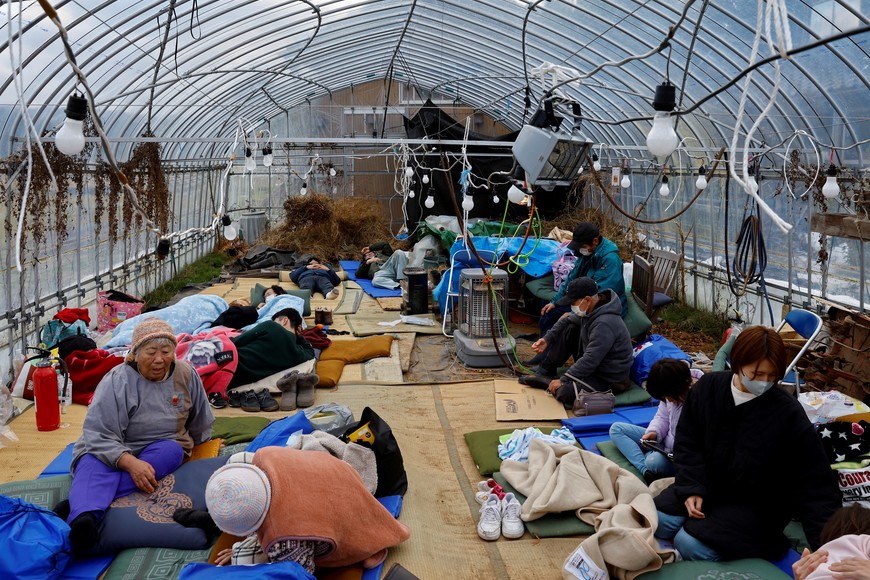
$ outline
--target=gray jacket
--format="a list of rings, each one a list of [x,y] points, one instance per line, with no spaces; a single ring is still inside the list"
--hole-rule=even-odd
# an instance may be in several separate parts
[[[568,375],[581,380],[591,377],[607,384],[621,383],[628,379],[631,366],[633,362],[633,350],[629,333],[621,317],[622,306],[617,294],[611,289],[607,289],[599,294],[603,301],[587,316],[581,317],[572,313],[560,319],[547,334],[545,338],[550,345],[559,337],[565,325],[580,325],[580,356],[561,379],[563,386],[570,386]]]

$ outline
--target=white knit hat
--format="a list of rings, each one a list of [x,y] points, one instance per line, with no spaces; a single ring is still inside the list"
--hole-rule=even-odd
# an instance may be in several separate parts
[[[244,537],[256,531],[262,524],[268,511],[271,499],[271,487],[267,475],[256,466],[243,463],[228,463],[214,472],[208,482],[205,493],[205,500],[209,513],[217,526],[224,532],[237,536]]]

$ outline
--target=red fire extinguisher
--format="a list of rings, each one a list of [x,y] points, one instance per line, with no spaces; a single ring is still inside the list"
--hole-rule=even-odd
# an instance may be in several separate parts
[[[60,428],[60,402],[58,394],[58,384],[57,375],[49,359],[44,359],[35,364],[37,368],[33,375],[34,389],[34,398],[37,430],[42,431],[50,431]]]

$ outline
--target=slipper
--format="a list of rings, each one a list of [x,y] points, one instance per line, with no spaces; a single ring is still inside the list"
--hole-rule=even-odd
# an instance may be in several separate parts
[[[313,373],[302,373],[298,375],[297,384],[296,403],[298,407],[303,408],[309,407],[313,405],[315,398],[315,390],[316,386],[319,382],[319,376]]]
[[[298,371],[294,370],[286,374],[277,381],[277,388],[281,391],[281,395],[279,405],[280,410],[285,411],[291,411],[297,409],[297,386],[299,377],[302,376]]]

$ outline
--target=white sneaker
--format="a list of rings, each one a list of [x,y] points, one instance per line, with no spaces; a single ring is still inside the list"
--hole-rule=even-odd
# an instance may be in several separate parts
[[[521,505],[513,493],[507,492],[502,502],[502,514],[501,531],[505,538],[512,539],[520,538],[524,535],[525,531],[524,523],[521,519]]]
[[[491,494],[479,511],[480,515],[479,521],[477,525],[477,532],[480,538],[489,541],[493,541],[498,540],[501,534],[502,512],[502,503],[495,494]]]

